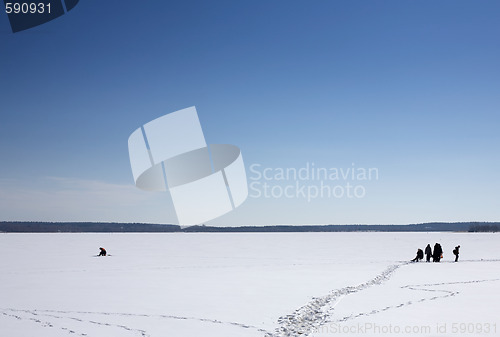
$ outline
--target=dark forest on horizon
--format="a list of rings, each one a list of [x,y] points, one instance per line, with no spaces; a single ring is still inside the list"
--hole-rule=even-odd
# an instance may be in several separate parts
[[[248,232],[255,233],[278,232],[365,232],[369,231],[382,232],[497,232],[500,227],[500,222],[458,222],[452,223],[436,222],[402,225],[366,225],[362,224],[346,225],[283,225],[249,226],[222,227],[199,225],[185,227],[169,224],[129,223],[72,222],[11,222],[5,221],[0,223],[0,232],[15,233],[200,233],[204,232],[217,233],[229,233]]]

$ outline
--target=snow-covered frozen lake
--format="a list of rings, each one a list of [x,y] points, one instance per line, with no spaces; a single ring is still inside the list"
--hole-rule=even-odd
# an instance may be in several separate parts
[[[87,336],[91,337],[136,336],[218,336],[399,336],[500,336],[500,234],[440,233],[336,233],[210,234],[176,233],[172,234],[0,234],[0,336],[12,337],[41,336]],[[415,255],[417,249],[440,241],[444,251],[444,260],[440,263],[408,263]],[[453,263],[453,248],[461,244],[460,262]],[[105,247],[112,256],[96,258],[100,246]]]

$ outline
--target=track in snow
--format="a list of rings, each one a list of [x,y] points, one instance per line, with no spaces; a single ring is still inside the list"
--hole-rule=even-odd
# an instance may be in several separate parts
[[[408,289],[417,291],[421,291],[435,293],[439,293],[434,296],[430,297],[424,297],[416,301],[409,301],[398,304],[399,305],[388,306],[381,309],[375,309],[369,312],[364,312],[347,316],[342,318],[331,321],[338,323],[357,318],[377,314],[388,310],[401,308],[407,306],[417,303],[420,303],[428,301],[432,301],[458,295],[461,292],[443,289],[427,288],[432,287],[447,285],[464,284],[472,284],[479,283],[500,281],[500,279],[486,279],[484,280],[478,280],[455,282],[451,282],[430,284],[410,285],[402,286],[401,289]]]
[[[64,326],[65,321],[70,320],[106,327],[112,327],[120,329],[122,332],[121,336],[131,336],[150,337],[146,330],[134,328],[121,324],[115,324],[107,322],[106,317],[132,317],[151,318],[196,321],[213,324],[230,325],[246,329],[252,329],[262,333],[268,333],[268,331],[251,325],[235,322],[227,322],[214,319],[168,315],[156,315],[106,312],[72,311],[50,310],[29,310],[23,309],[1,308],[0,314],[9,317],[20,320],[28,320],[39,324],[45,328],[59,328],[73,334],[80,336],[90,336],[86,333],[82,332],[77,332],[75,328],[68,328]],[[103,317],[99,320],[93,319],[84,319],[88,315],[97,315]]]
[[[0,308],[0,315],[19,320],[26,320],[36,323],[45,328],[60,329],[76,336],[90,336],[86,333],[66,326],[67,320],[98,326],[116,328],[122,332],[121,336],[151,337],[146,330],[132,327],[122,324],[111,323],[105,317],[133,317],[152,318],[170,320],[182,320],[195,321],[213,324],[230,325],[263,333],[267,337],[303,337],[315,331],[327,322],[343,322],[365,316],[373,315],[389,310],[401,308],[412,304],[441,299],[458,295],[458,291],[438,289],[442,286],[458,284],[468,284],[500,281],[500,279],[491,279],[441,283],[412,285],[405,285],[400,288],[416,291],[435,293],[433,297],[424,297],[416,301],[408,301],[395,305],[334,319],[334,309],[345,296],[379,285],[389,280],[400,267],[410,264],[412,262],[399,262],[388,267],[372,279],[356,286],[350,286],[335,290],[324,296],[313,298],[310,302],[296,310],[291,314],[278,318],[278,326],[273,332],[254,326],[237,322],[228,322],[214,319],[168,315],[157,315],[107,312],[72,311]],[[461,263],[488,262],[499,262],[500,260],[468,260]],[[89,315],[102,317],[98,319],[85,318]]]
[[[340,299],[347,295],[361,291],[374,286],[379,285],[388,280],[399,267],[409,264],[411,262],[403,262],[398,264],[392,265],[387,268],[380,274],[368,281],[359,285],[346,287],[336,290],[325,296],[314,298],[312,301],[298,309],[292,314],[280,317],[278,320],[280,326],[276,328],[275,332],[266,334],[266,337],[282,337],[305,336],[312,332],[321,326],[331,318],[333,309]]]
[[[315,331],[328,322],[342,322],[364,316],[369,316],[393,309],[398,309],[416,303],[441,299],[457,295],[460,292],[443,289],[428,288],[446,285],[461,284],[468,284],[500,281],[500,279],[492,279],[442,283],[413,285],[407,285],[400,288],[418,291],[433,292],[437,295],[427,298],[422,298],[415,302],[409,301],[392,306],[388,306],[383,308],[351,315],[340,318],[334,319],[334,309],[344,297],[350,294],[356,293],[374,286],[380,285],[391,278],[397,269],[413,262],[402,261],[387,268],[380,274],[366,282],[356,286],[345,287],[334,291],[327,295],[315,298],[310,302],[296,310],[291,314],[278,318],[279,327],[274,332],[265,334],[265,337],[304,337]],[[499,262],[500,260],[493,260],[468,260],[463,262],[473,263],[476,262]]]

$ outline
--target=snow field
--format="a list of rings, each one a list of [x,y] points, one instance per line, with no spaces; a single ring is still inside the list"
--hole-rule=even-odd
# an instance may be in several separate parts
[[[0,336],[232,336],[370,336],[374,335],[455,336],[500,336],[500,269],[499,234],[461,233],[242,233],[95,234],[80,234],[0,234]],[[440,263],[408,263],[415,255],[417,249],[440,241],[444,250],[444,260]],[[460,243],[461,247],[460,263],[453,263],[452,249]],[[112,256],[96,257],[99,246],[105,247]],[[473,324],[474,330],[454,332]],[[485,334],[486,324],[490,324],[489,332]],[[414,331],[400,331],[408,327]]]

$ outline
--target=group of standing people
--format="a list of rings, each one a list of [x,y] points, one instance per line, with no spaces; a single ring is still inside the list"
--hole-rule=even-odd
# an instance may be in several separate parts
[[[426,261],[429,262],[432,256],[433,262],[439,262],[443,257],[443,250],[440,244],[436,243],[433,250],[430,245],[429,243],[426,247],[425,250]],[[424,253],[425,252],[418,248],[416,257],[412,260],[410,261],[414,262],[417,262],[424,259]],[[460,245],[457,245],[453,251],[453,253],[455,256],[455,262],[457,262],[459,257],[459,253]]]

